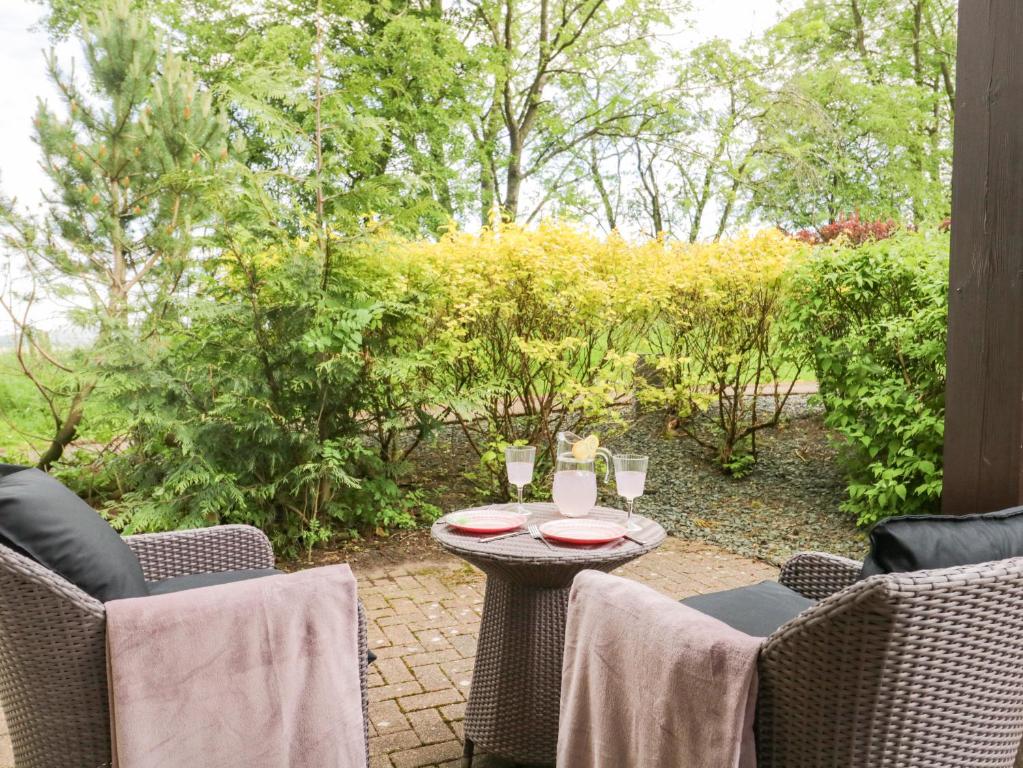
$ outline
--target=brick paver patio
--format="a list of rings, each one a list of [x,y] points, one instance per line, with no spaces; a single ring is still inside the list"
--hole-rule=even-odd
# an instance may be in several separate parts
[[[432,547],[416,560],[356,570],[360,592],[370,620],[369,643],[379,658],[369,672],[371,768],[448,768],[459,764],[465,700],[469,689],[484,588],[484,576],[463,562]],[[771,566],[736,556],[709,545],[669,538],[660,549],[615,572],[642,582],[674,598],[725,589],[777,577],[777,571]],[[0,768],[14,766],[6,726],[0,714]],[[480,768],[499,768],[507,763],[483,756],[474,763]]]

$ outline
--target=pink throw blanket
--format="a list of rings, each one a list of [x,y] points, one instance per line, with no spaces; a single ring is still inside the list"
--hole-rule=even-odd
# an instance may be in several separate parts
[[[107,647],[114,767],[121,768],[366,768],[360,681],[356,583],[349,566],[334,566],[157,596],[107,602]]]
[[[760,641],[637,583],[588,570],[574,579],[569,606],[562,685],[557,768],[756,768],[753,728],[756,697],[756,667]]]

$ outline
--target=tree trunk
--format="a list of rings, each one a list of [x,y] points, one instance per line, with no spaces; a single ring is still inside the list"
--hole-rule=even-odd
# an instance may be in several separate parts
[[[430,139],[430,155],[435,167],[433,172],[437,174],[436,183],[436,194],[438,202],[449,216],[454,217],[455,212],[450,188],[447,178],[443,176],[443,170],[446,166],[446,160],[443,146],[435,140]]]
[[[504,216],[506,221],[515,222],[517,218],[522,180],[522,170],[521,166],[522,154],[521,142],[513,140],[510,147],[510,154],[507,172],[506,190],[504,204]]]
[[[617,229],[617,223],[615,210],[609,194],[604,183],[600,170],[598,157],[595,145],[591,143],[590,150],[589,166],[594,185],[601,200],[609,230],[610,231]]]
[[[49,445],[39,458],[36,465],[39,470],[48,471],[62,456],[64,451],[77,435],[77,429],[84,415],[85,403],[95,384],[89,383],[79,388],[72,400],[66,417],[56,425],[56,432]]]

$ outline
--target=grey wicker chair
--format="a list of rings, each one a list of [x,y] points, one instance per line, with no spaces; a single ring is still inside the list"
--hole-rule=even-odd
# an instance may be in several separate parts
[[[820,602],[780,628],[764,642],[759,659],[760,687],[757,710],[758,766],[765,768],[1012,768],[1023,733],[1023,558],[948,569],[876,576],[861,581],[859,562],[825,554],[805,553],[794,557],[781,569],[781,583]]]
[[[111,765],[110,727],[108,712],[104,605],[53,572],[7,548],[0,545],[0,701],[7,720],[17,768],[106,768]],[[178,532],[127,537],[126,541],[139,558],[147,582],[193,574],[274,567],[274,554],[268,538],[255,527],[233,525]],[[359,605],[359,628],[363,709],[368,741],[366,628],[365,615]]]

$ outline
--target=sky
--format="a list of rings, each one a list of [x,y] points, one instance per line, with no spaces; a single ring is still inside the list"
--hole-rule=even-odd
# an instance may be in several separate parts
[[[47,182],[40,168],[38,148],[31,139],[31,123],[39,97],[54,102],[54,90],[47,77],[44,54],[52,45],[46,33],[38,28],[44,8],[28,0],[0,0],[0,70],[3,74],[3,86],[0,90],[0,193],[7,197],[14,197],[22,209],[38,210],[42,203],[41,190]],[[695,29],[683,36],[683,40],[698,41],[721,36],[739,43],[769,26],[777,19],[782,0],[692,0]],[[59,60],[67,66],[75,56],[75,43],[68,42],[58,45],[56,52]],[[0,338],[10,331],[5,317],[0,316]]]

